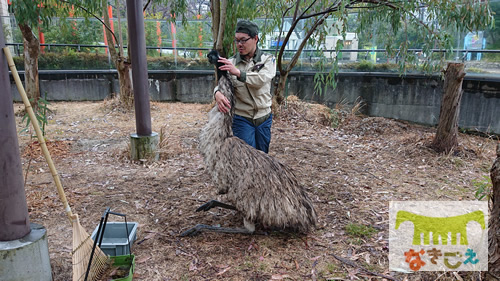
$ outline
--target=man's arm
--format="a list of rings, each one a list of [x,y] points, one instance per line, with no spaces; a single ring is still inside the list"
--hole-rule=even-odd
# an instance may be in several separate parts
[[[276,64],[274,56],[268,56],[263,63],[263,65],[261,68],[260,62],[255,66],[256,71],[245,72],[241,72],[241,76],[238,80],[246,83],[249,87],[256,88],[260,88],[271,81],[275,77],[276,73]],[[261,70],[257,70],[259,68]]]

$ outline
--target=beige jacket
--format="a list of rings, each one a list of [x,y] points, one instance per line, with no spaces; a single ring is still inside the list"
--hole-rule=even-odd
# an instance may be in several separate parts
[[[272,99],[271,90],[271,82],[276,74],[276,62],[274,57],[270,54],[264,53],[258,48],[255,55],[252,60],[248,61],[243,60],[239,54],[230,58],[231,62],[240,70],[241,74],[239,78],[235,76],[231,75],[231,79],[235,89],[236,102],[235,103],[235,114],[252,119],[256,119],[265,116],[271,112]],[[219,87],[215,87],[213,94],[217,91]]]

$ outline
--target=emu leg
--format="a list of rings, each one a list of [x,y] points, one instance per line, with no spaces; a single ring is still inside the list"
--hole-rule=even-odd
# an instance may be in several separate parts
[[[199,224],[194,227],[187,230],[180,234],[181,237],[190,236],[194,236],[204,231],[219,232],[219,233],[244,234],[260,234],[267,235],[267,233],[255,232],[255,224],[245,219],[244,220],[244,228],[231,228],[211,226],[207,225]]]
[[[198,208],[197,207],[196,212],[205,211],[207,211],[211,209],[211,208],[218,207],[234,210],[236,210],[236,208],[234,206],[220,202],[215,200],[212,200],[202,205]]]
[[[194,227],[187,230],[180,234],[181,237],[190,236],[195,236],[199,234],[204,231],[218,232],[220,233],[241,234],[252,234],[255,232],[244,228],[235,228],[219,227],[200,224],[199,224]]]

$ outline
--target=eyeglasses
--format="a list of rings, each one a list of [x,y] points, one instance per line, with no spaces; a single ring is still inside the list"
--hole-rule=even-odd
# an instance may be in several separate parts
[[[241,40],[236,39],[233,41],[237,44],[244,44],[249,40],[253,38],[250,37],[246,39],[239,39]]]

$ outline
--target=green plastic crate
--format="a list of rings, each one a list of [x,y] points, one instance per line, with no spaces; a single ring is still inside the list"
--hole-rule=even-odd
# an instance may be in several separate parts
[[[119,256],[110,256],[113,262],[113,266],[130,266],[130,268],[128,276],[121,278],[116,279],[112,279],[110,280],[117,281],[132,281],[133,279],[133,275],[135,268],[135,256],[133,255],[123,255]]]

